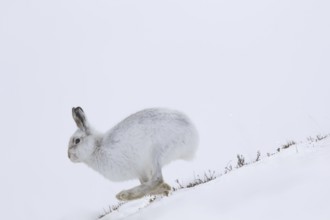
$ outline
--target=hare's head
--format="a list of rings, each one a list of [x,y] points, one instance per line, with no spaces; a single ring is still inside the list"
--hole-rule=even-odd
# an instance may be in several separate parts
[[[75,121],[78,128],[76,132],[71,136],[69,143],[68,152],[68,156],[72,162],[83,162],[87,160],[92,155],[95,150],[97,146],[97,140],[96,136],[90,127],[88,122],[87,121],[85,114],[81,107],[77,107],[72,109],[72,114],[74,121]]]

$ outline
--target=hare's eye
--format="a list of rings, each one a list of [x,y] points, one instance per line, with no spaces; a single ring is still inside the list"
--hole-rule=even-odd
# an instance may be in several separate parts
[[[80,141],[80,139],[78,138],[76,139],[75,140],[75,144],[78,144]]]

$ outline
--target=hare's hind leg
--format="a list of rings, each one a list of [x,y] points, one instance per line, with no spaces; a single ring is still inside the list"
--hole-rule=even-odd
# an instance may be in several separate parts
[[[141,185],[140,185],[128,190],[125,190],[117,194],[116,197],[119,200],[127,201],[141,198],[146,195],[150,195],[163,194],[168,195],[171,190],[171,188],[168,184],[164,183],[161,171],[161,168],[158,168],[154,175],[150,178],[146,176],[140,178]]]
[[[116,195],[116,197],[118,200],[127,201],[141,198],[147,194],[150,190],[150,186],[145,184],[141,184],[141,185],[135,187],[131,189],[121,191],[121,192]]]
[[[153,182],[151,181],[140,180],[141,184],[145,183],[146,184],[150,184],[148,185],[152,186],[147,194],[154,195],[158,195],[163,194],[167,196],[168,196],[172,188],[166,183],[163,181],[163,177],[160,178]]]
[[[170,193],[172,189],[171,186],[170,187],[167,183],[163,182],[157,186],[154,190],[150,191],[150,195],[163,195],[168,196]]]

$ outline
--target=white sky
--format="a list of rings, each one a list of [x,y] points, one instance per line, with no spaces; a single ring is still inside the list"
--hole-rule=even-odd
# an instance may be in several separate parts
[[[272,151],[289,140],[301,140],[308,136],[330,132],[330,40],[330,2],[325,0],[305,1],[292,0],[278,1],[170,0],[157,1],[115,0],[109,1],[65,0],[50,1],[36,0],[0,1],[0,83],[2,150],[1,171],[6,179],[4,185],[18,190],[16,194],[6,194],[13,202],[19,197],[28,197],[23,192],[32,187],[41,200],[45,200],[43,191],[48,192],[48,182],[60,181],[56,183],[63,188],[51,190],[60,198],[61,192],[73,190],[67,184],[84,179],[88,169],[70,163],[66,157],[67,140],[75,129],[71,114],[71,107],[79,105],[83,107],[92,124],[103,132],[128,115],[143,108],[159,106],[173,108],[186,112],[196,124],[200,134],[200,147],[196,160],[192,163],[172,164],[164,173],[171,179],[208,169],[222,169],[238,152],[253,158],[257,149],[264,153]],[[30,182],[22,188],[21,180]],[[47,181],[40,188],[38,183]],[[88,183],[93,184],[93,178]]]

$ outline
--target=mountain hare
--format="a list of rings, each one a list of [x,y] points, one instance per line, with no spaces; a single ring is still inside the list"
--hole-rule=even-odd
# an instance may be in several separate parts
[[[138,178],[141,184],[131,189],[123,191],[116,195],[117,199],[126,201],[140,198],[146,195],[165,194],[167,196],[171,189],[171,187],[163,181],[162,172],[162,167],[172,161],[180,159],[188,160],[193,158],[197,148],[198,142],[198,137],[196,129],[188,117],[181,113],[176,111],[165,109],[156,108],[143,110],[128,117],[104,134],[98,132],[91,127],[84,112],[80,106],[72,109],[73,118],[77,125],[78,129],[70,139],[68,150],[68,156],[72,162],[83,162],[93,169],[97,171],[111,181],[123,181]]]

